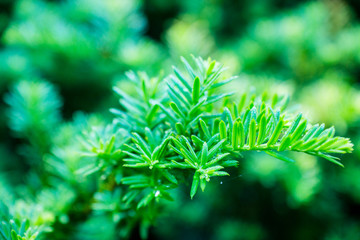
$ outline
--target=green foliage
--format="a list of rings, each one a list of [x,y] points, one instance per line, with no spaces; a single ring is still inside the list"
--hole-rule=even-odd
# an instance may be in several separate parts
[[[33,80],[24,80],[17,83],[11,90],[9,94],[5,96],[5,102],[11,106],[8,112],[8,115],[10,119],[10,127],[19,137],[23,137],[32,140],[34,136],[48,134],[51,129],[61,120],[59,109],[61,107],[62,103],[54,86],[44,81],[35,79]]]
[[[140,95],[134,98],[127,93],[123,91],[118,87],[113,88],[116,93],[121,97],[120,102],[121,105],[124,110],[114,109],[109,110],[119,117],[119,124],[125,129],[133,131],[143,132],[146,127],[152,129],[162,122],[164,117],[160,115],[158,111],[159,106],[151,103],[154,101],[161,101],[163,97],[161,93],[161,88],[160,84],[161,78],[160,76],[155,78],[149,78],[147,74],[143,72],[136,74],[133,72],[127,72],[126,75],[131,82],[132,90]]]
[[[210,111],[211,111],[212,105],[218,101],[232,94],[233,93],[213,94],[213,90],[231,81],[234,77],[219,81],[221,73],[225,70],[222,66],[214,61],[205,61],[200,58],[192,58],[196,65],[195,71],[193,68],[183,57],[182,60],[186,69],[187,75],[183,74],[175,67],[173,66],[174,76],[171,76],[168,85],[168,96],[170,100],[170,109],[165,107],[161,104],[159,105],[167,116],[170,123],[177,130],[179,134],[183,134],[188,133],[192,126],[197,123],[200,117],[212,117],[204,115]]]
[[[112,170],[110,166],[117,164],[122,157],[122,152],[119,148],[128,140],[127,131],[118,127],[118,123],[114,121],[113,123],[105,126],[98,126],[94,127],[89,131],[84,131],[82,136],[78,136],[78,141],[79,139],[84,148],[83,156],[94,157],[98,160],[91,164],[87,163],[86,167],[79,169],[77,172],[85,176],[90,174],[101,169],[104,171],[111,172]]]
[[[114,90],[120,97],[121,110],[111,109],[116,117],[110,124],[102,124],[77,132],[77,139],[80,143],[77,150],[84,160],[77,162],[76,167],[68,168],[68,163],[55,160],[59,154],[48,146],[44,152],[48,153],[48,170],[62,169],[63,173],[56,171],[55,176],[62,177],[68,175],[65,179],[70,185],[64,188],[51,188],[38,193],[38,202],[48,211],[50,218],[44,222],[44,227],[58,221],[63,224],[68,223],[69,204],[78,201],[73,193],[78,188],[71,175],[78,174],[89,179],[90,175],[101,176],[93,193],[94,203],[91,207],[93,212],[105,217],[113,229],[109,233],[109,240],[112,235],[128,237],[136,223],[140,224],[142,237],[146,238],[148,227],[155,223],[164,201],[173,201],[172,191],[183,183],[190,184],[190,197],[193,198],[200,187],[203,192],[211,178],[229,176],[228,167],[237,167],[244,151],[261,151],[286,162],[294,161],[281,153],[287,151],[302,152],[321,157],[342,166],[338,158],[330,154],[341,154],[351,152],[353,146],[349,139],[335,136],[334,128],[324,129],[324,124],[309,125],[301,113],[295,116],[284,111],[288,101],[275,95],[268,104],[264,94],[260,99],[255,96],[250,98],[245,94],[241,95],[236,104],[234,93],[218,91],[235,77],[222,78],[224,67],[215,61],[192,57],[192,63],[182,58],[185,70],[173,67],[174,74],[162,81],[160,77],[151,79],[145,74],[129,73],[134,90],[127,93],[115,86]],[[44,142],[50,145],[57,140],[50,137],[48,127],[58,128],[60,117],[58,113],[61,104],[52,87],[44,82],[20,82],[13,92],[7,96],[7,101],[11,108],[9,115],[15,132],[28,139],[32,139],[29,133],[48,136]],[[9,222],[4,234],[8,240],[8,233],[27,237],[25,230],[18,230],[13,222]],[[48,203],[61,195],[62,204],[56,205]],[[19,120],[15,116],[27,113],[28,119]],[[52,125],[44,125],[36,119],[41,119]],[[117,227],[123,225],[128,226],[117,232]],[[40,112],[33,112],[40,108],[45,110]],[[24,221],[22,228],[28,228]],[[167,94],[161,94],[165,88]]]
[[[277,1],[244,1],[240,2],[183,0],[179,1],[150,0],[66,1],[18,0],[1,2],[0,19],[0,91],[6,104],[0,104],[2,116],[0,123],[0,239],[79,239],[83,240],[148,238],[187,239],[199,238],[222,239],[300,238],[305,239],[358,239],[360,220],[353,208],[360,201],[358,176],[359,172],[359,89],[357,85],[359,63],[359,23],[355,13],[345,1],[327,0],[298,5],[298,0],[282,4]],[[342,167],[344,159],[345,169],[337,168],[318,158],[323,158]],[[210,59],[209,54],[228,66],[230,71],[218,62]],[[190,53],[200,57],[182,58]]]
[[[49,152],[51,143],[51,135],[53,131],[61,121],[60,109],[62,103],[57,90],[53,85],[43,80],[34,79],[30,80],[23,80],[18,82],[5,97],[5,101],[10,107],[7,112],[9,120],[9,126],[15,135],[26,140],[29,145],[22,146],[22,154],[30,155],[33,160],[38,163],[41,155]]]
[[[89,4],[85,1],[80,0],[58,4],[44,1],[36,1],[22,0],[16,2],[15,20],[4,34],[3,42],[10,46],[22,45],[24,49],[32,58],[31,65],[37,72],[51,74],[51,78],[60,79],[67,84],[75,84],[82,80],[82,73],[80,61],[86,61],[93,75],[90,80],[102,75],[108,76],[114,74],[115,68],[127,65],[120,58],[123,50],[119,48],[119,44],[127,44],[127,50],[139,48],[144,44],[152,45],[152,43],[140,43],[138,47],[133,45],[140,32],[144,28],[145,20],[138,11],[140,1],[109,1],[105,2],[96,0]],[[74,72],[61,72],[64,66]],[[58,78],[64,75],[68,78]],[[123,41],[124,37],[129,41]]]
[[[349,8],[340,1],[326,1],[324,2],[314,2],[300,6],[298,8],[279,14],[275,17],[257,20],[249,26],[248,34],[239,40],[237,44],[239,60],[242,63],[244,71],[252,73],[266,73],[281,77],[290,77],[296,79],[298,83],[313,80],[320,77],[329,70],[330,71],[337,69],[345,73],[352,70],[358,63],[359,44],[355,40],[359,34],[359,28],[358,24],[348,24],[352,20]]]
[[[353,145],[348,138],[334,137],[335,132],[334,128],[324,129],[324,124],[308,125],[307,120],[302,117],[302,113],[293,118],[287,114],[281,114],[279,110],[274,112],[271,107],[267,106],[264,102],[260,105],[256,106],[253,104],[243,110],[241,114],[237,115],[238,110],[236,104],[234,106],[234,112],[232,115],[226,107],[224,113],[227,123],[221,121],[219,125],[220,138],[225,140],[228,145],[224,146],[232,151],[238,151],[261,150],[272,156],[284,161],[290,161],[292,160],[278,153],[288,150],[307,153],[324,158],[342,166],[341,162],[338,162],[336,157],[328,155],[332,153],[347,153],[353,150]]]
[[[176,188],[183,182],[188,183],[191,177],[190,197],[194,197],[200,187],[204,191],[211,178],[229,175],[225,168],[237,166],[243,153],[249,151],[262,151],[274,157],[287,162],[294,161],[281,153],[287,151],[302,152],[321,157],[342,166],[338,158],[329,154],[350,153],[353,145],[348,138],[335,137],[334,128],[324,129],[324,124],[309,125],[301,113],[295,116],[284,111],[287,101],[281,101],[276,95],[269,104],[254,97],[246,107],[246,94],[240,97],[239,104],[227,102],[232,107],[232,111],[217,102],[232,95],[232,93],[223,93],[213,94],[213,89],[223,86],[233,78],[223,80],[221,76],[223,67],[215,61],[193,58],[193,65],[182,57],[186,72],[174,67],[174,73],[167,84],[167,95],[156,99],[157,91],[164,82],[154,81],[152,86],[148,78],[136,78],[132,81],[138,81],[137,90],[139,97],[131,96],[117,88],[113,89],[121,96],[122,110],[111,110],[118,117],[110,129],[105,135],[94,129],[87,138],[91,140],[90,154],[101,160],[87,165],[85,175],[99,171],[105,176],[104,181],[112,190],[122,188],[122,195],[120,205],[121,216],[130,209],[148,212],[139,216],[143,220],[153,222],[158,212],[158,202],[165,200],[173,200],[170,190]],[[141,121],[147,118],[149,112],[160,115],[160,120],[155,124]],[[124,134],[114,134],[122,130]],[[131,136],[131,140],[126,136]]]
[[[0,216],[1,220],[0,231],[0,239],[3,240],[30,240],[41,239],[39,238],[41,231],[41,229],[37,227],[31,227],[30,224],[29,220],[25,219],[25,220],[15,218],[15,220],[12,215],[11,215],[7,206],[0,202]]]

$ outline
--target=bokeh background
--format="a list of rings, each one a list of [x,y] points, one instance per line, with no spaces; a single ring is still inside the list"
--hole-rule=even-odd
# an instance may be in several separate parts
[[[86,218],[83,213],[87,211],[86,201],[96,190],[90,181],[76,175],[74,165],[78,158],[76,134],[87,126],[112,121],[108,109],[117,105],[117,98],[112,92],[112,85],[128,86],[124,74],[127,70],[144,71],[150,76],[170,74],[172,64],[177,64],[180,56],[210,56],[229,67],[228,73],[240,76],[230,86],[240,92],[261,93],[265,90],[274,93],[290,95],[292,108],[302,112],[314,122],[324,122],[328,127],[335,126],[338,135],[350,137],[355,145],[354,152],[343,157],[344,169],[323,160],[307,155],[296,154],[297,163],[290,165],[258,153],[246,155],[238,169],[232,170],[231,176],[211,183],[206,191],[190,202],[186,186],[174,193],[179,200],[167,205],[156,226],[150,229],[149,239],[219,239],[224,240],[295,239],[360,240],[360,4],[358,0],[322,0],[316,1],[282,0],[47,0],[0,0],[0,198],[13,202],[17,213],[34,211],[33,218],[40,222],[52,221],[55,231],[48,239],[67,239],[70,234],[76,239],[114,239],[114,228],[108,219],[100,217]],[[49,190],[47,185],[57,185],[56,189]],[[131,238],[139,238],[135,230]]]

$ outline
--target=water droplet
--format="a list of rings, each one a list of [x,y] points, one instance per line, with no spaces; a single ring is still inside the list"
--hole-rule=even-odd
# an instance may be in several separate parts
[[[155,193],[155,197],[158,197],[160,195],[160,191],[158,189]]]

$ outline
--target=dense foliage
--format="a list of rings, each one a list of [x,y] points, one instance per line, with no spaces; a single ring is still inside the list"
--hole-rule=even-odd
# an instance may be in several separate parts
[[[2,95],[0,129],[1,133],[0,152],[0,240],[35,239],[200,239],[360,239],[359,148],[360,93],[358,89],[360,57],[360,25],[350,6],[339,0],[327,0],[302,4],[294,2],[281,5],[275,1],[245,1],[241,4],[226,0],[210,1],[73,0],[69,1],[19,0],[2,3],[8,7],[0,16],[1,39],[0,54],[0,91]]]

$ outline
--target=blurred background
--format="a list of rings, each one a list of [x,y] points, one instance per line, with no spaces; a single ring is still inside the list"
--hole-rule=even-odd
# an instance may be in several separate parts
[[[232,170],[231,176],[211,183],[206,191],[190,202],[186,188],[174,193],[179,201],[169,204],[155,227],[150,229],[149,239],[220,239],[224,240],[297,239],[355,240],[360,238],[360,14],[360,0],[321,0],[317,1],[281,0],[49,0],[0,0],[0,197],[15,203],[18,212],[40,208],[33,216],[39,222],[53,221],[57,234],[48,239],[67,239],[68,234],[75,232],[79,239],[87,239],[84,234],[95,235],[88,229],[105,219],[85,219],[80,213],[88,208],[84,202],[97,189],[75,174],[74,166],[79,155],[76,151],[77,141],[72,137],[88,124],[109,122],[112,117],[108,109],[117,105],[117,99],[111,90],[114,83],[126,88],[127,84],[124,74],[127,70],[144,71],[150,76],[170,73],[171,65],[179,63],[179,56],[210,56],[229,67],[228,73],[240,76],[231,86],[241,93],[246,91],[260,93],[267,89],[270,93],[290,94],[291,106],[302,112],[314,122],[324,122],[327,127],[335,126],[338,135],[350,137],[355,145],[354,152],[343,157],[344,169],[311,156],[296,154],[296,164],[290,165],[260,154],[247,154],[238,169]],[[111,224],[105,230],[110,236],[99,235],[104,239],[113,239]],[[56,191],[46,191],[46,185],[56,185]]]

